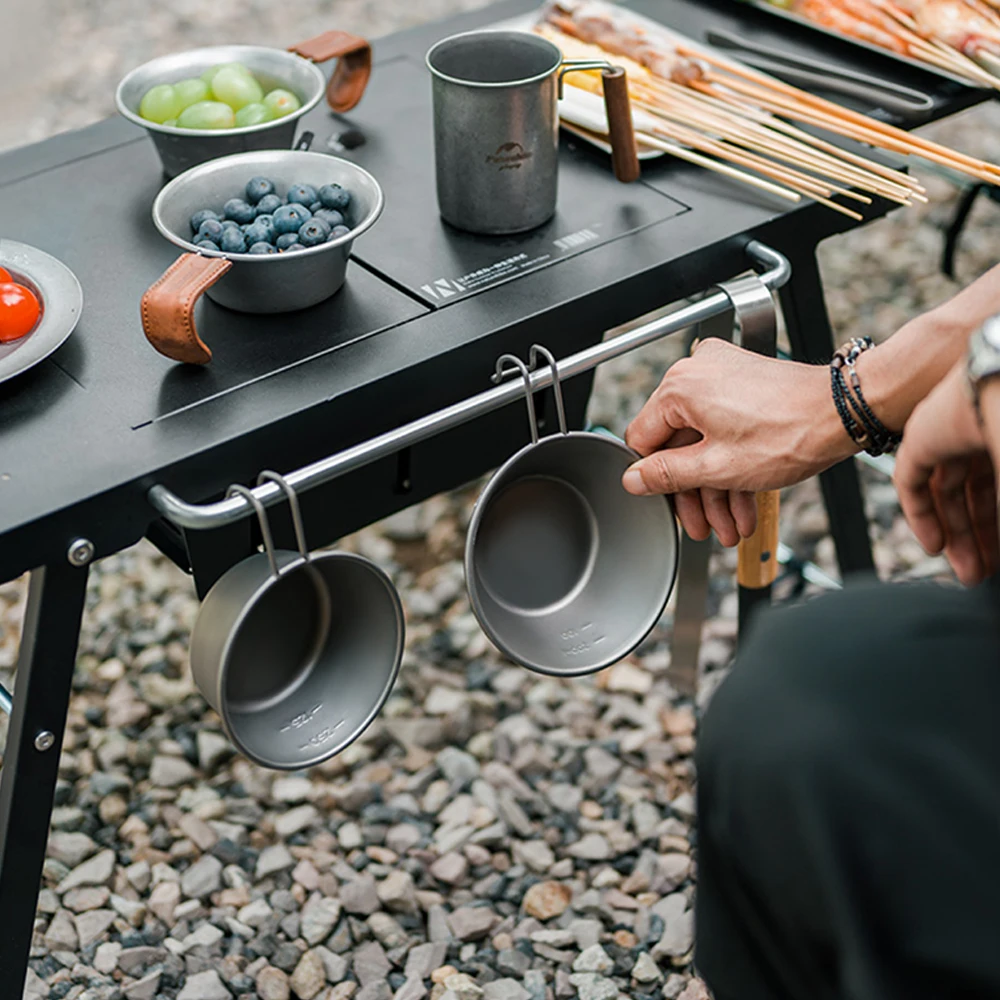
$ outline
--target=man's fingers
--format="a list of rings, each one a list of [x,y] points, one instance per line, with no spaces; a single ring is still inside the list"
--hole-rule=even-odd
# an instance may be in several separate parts
[[[703,541],[709,538],[711,534],[711,529],[703,507],[700,491],[693,490],[674,495],[674,501],[676,514],[687,534],[695,541]]]
[[[626,431],[625,440],[628,446],[644,457],[666,446],[678,429],[671,425],[667,416],[662,398],[662,389],[657,389],[629,425]]]
[[[627,491],[636,495],[663,494],[675,494],[709,485],[704,468],[703,458],[706,447],[704,441],[682,448],[657,451],[635,463],[624,473],[623,486]]]
[[[750,492],[740,491],[732,491],[729,495],[729,504],[740,535],[744,538],[749,538],[754,534],[757,524],[757,510],[756,495]]]
[[[1000,536],[998,532],[997,503],[997,486],[992,463],[988,455],[984,455],[973,458],[969,477],[966,483],[966,500],[973,526],[977,539],[985,576],[993,576],[1000,568]]]
[[[930,479],[933,470],[917,461],[905,441],[896,463],[894,479],[903,513],[911,529],[925,550],[932,555],[940,554],[945,544],[945,533],[930,489]]]
[[[728,491],[709,488],[703,488],[700,492],[706,518],[724,547],[732,547],[738,544],[740,537],[736,522],[731,511]]]
[[[960,581],[967,586],[982,581],[984,570],[977,539],[967,501],[966,488],[969,471],[969,462],[965,459],[954,459],[940,464],[931,479],[931,489],[940,522],[943,526],[946,540],[944,549],[948,560]]]

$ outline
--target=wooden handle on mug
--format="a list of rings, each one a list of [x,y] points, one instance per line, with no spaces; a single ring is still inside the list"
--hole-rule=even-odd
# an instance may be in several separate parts
[[[625,70],[619,66],[602,71],[603,92],[608,123],[614,173],[619,182],[630,183],[639,179],[641,171],[638,155]]]
[[[751,537],[740,541],[738,553],[738,582],[741,587],[751,590],[759,590],[771,587],[778,574],[780,491],[770,491],[756,494],[758,520],[756,532]]]

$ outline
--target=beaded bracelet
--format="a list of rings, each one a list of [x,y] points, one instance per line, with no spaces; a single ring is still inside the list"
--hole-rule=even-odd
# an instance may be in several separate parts
[[[830,362],[832,392],[835,405],[848,434],[858,446],[873,456],[894,452],[902,440],[902,434],[891,431],[885,427],[872,410],[864,396],[856,368],[857,359],[862,353],[873,348],[874,344],[870,337],[854,338],[836,352]],[[844,376],[845,367],[850,378],[850,386]]]

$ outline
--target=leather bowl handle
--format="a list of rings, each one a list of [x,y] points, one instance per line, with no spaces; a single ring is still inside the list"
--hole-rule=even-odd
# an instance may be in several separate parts
[[[321,63],[333,58],[338,58],[338,62],[330,79],[327,89],[327,102],[334,112],[346,112],[358,104],[365,90],[371,73],[372,61],[371,45],[365,39],[345,32],[333,30],[292,46],[288,50],[316,63]]]
[[[639,179],[641,172],[638,156],[625,70],[621,66],[602,71],[604,98],[609,128],[609,135],[612,148],[612,160],[615,176],[621,182],[630,183]]]
[[[194,320],[194,307],[202,293],[221,278],[233,266],[229,259],[186,253],[179,257],[142,296],[141,311],[143,330],[148,341],[158,352],[173,360],[191,364],[208,364],[213,353],[198,335]]]

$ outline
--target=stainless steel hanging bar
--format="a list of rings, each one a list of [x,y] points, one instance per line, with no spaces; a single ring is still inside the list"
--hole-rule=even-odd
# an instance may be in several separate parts
[[[330,481],[337,477],[523,398],[524,387],[520,379],[503,384],[292,472],[285,477],[293,489],[300,492]],[[586,372],[600,364],[732,309],[729,297],[721,291],[715,292],[677,311],[558,361],[559,375],[564,379]],[[189,529],[217,528],[237,521],[252,511],[249,502],[239,495],[208,504],[189,504],[161,485],[154,485],[148,492],[149,503],[162,515],[177,525]],[[751,241],[745,249],[753,264],[767,269],[759,276],[769,290],[774,291],[783,286],[791,276],[791,266],[783,255],[757,241]],[[275,483],[269,482],[254,488],[253,494],[266,506],[280,501],[285,496]],[[533,390],[541,390],[552,384],[550,368],[546,366],[531,374]]]

